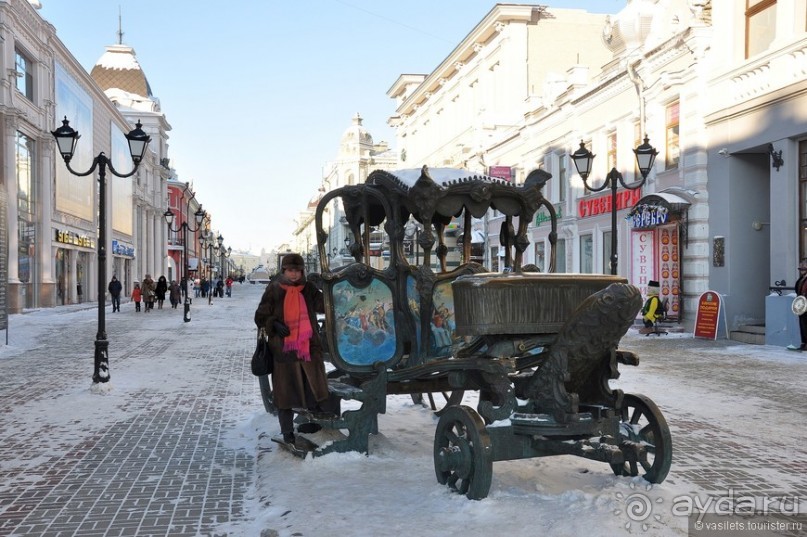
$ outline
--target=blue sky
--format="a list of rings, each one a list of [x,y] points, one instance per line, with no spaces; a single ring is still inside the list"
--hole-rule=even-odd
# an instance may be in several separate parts
[[[394,133],[385,123],[394,112],[394,102],[385,94],[401,73],[430,73],[496,4],[489,0],[242,0],[238,2],[199,0],[43,0],[40,14],[56,27],[58,36],[88,72],[110,44],[117,44],[118,14],[122,13],[123,43],[132,46],[171,127],[168,153],[181,181],[192,181],[205,208],[213,214],[213,222],[233,249],[259,252],[290,240],[294,220],[319,186],[323,165],[335,158],[340,138],[357,111],[376,142],[386,140],[395,148]],[[577,8],[599,13],[617,13],[625,4],[625,0],[556,0],[541,3],[555,8]]]

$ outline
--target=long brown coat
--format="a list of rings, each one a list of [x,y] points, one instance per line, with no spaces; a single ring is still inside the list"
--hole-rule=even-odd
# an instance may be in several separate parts
[[[302,294],[306,304],[313,333],[310,343],[311,362],[299,361],[295,352],[283,352],[283,338],[276,334],[273,324],[276,319],[284,322],[283,307],[286,292],[281,286],[282,278],[278,278],[268,285],[256,310],[254,320],[258,327],[264,327],[268,336],[269,345],[274,357],[274,369],[272,378],[273,390],[273,402],[278,409],[309,408],[328,398],[328,384],[322,354],[321,341],[318,332],[316,314],[324,312],[323,295],[312,283],[305,281]],[[307,380],[316,401],[306,401],[304,384]]]

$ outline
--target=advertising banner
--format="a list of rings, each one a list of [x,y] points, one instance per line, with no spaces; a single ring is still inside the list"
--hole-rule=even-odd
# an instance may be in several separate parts
[[[694,332],[694,336],[704,338],[713,339],[717,339],[717,335],[720,316],[720,312],[722,307],[722,297],[717,293],[713,291],[706,291],[699,297]]]

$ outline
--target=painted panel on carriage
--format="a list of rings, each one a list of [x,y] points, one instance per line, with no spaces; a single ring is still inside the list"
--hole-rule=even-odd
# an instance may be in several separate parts
[[[440,358],[452,355],[456,347],[465,340],[460,336],[456,335],[456,327],[454,315],[454,302],[453,291],[450,279],[435,285],[432,297],[433,309],[430,321],[431,331],[431,356]]]
[[[420,296],[416,279],[412,276],[407,276],[406,288],[407,300],[412,318],[412,322],[415,327],[415,340],[413,343],[414,352],[419,354],[420,349],[421,335],[420,310]]]
[[[370,365],[378,361],[386,361],[394,357],[396,349],[396,341],[392,295],[391,289],[379,280],[373,280],[370,285],[362,289],[356,288],[346,281],[339,282],[333,286],[334,308],[336,323],[336,340],[339,356],[347,363],[353,365]]]

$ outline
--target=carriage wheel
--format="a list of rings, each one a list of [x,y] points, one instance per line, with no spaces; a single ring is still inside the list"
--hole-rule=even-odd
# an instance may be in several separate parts
[[[267,412],[276,415],[277,413],[277,409],[273,402],[273,393],[271,381],[271,375],[264,375],[259,377],[258,377],[262,401]]]
[[[470,407],[464,405],[447,407],[439,419],[434,439],[434,463],[437,479],[440,484],[446,484],[452,489],[474,500],[485,498],[489,491],[492,478],[492,444],[484,423],[480,416]]]
[[[646,444],[647,462],[640,464],[646,473],[642,477],[652,483],[661,483],[666,477],[670,469],[672,456],[672,444],[670,431],[665,419],[655,403],[644,395],[634,394],[625,394],[623,403],[620,430],[621,441],[627,440]],[[627,476],[637,476],[639,472],[637,461],[629,461],[622,464],[612,464],[611,467],[616,475]]]

